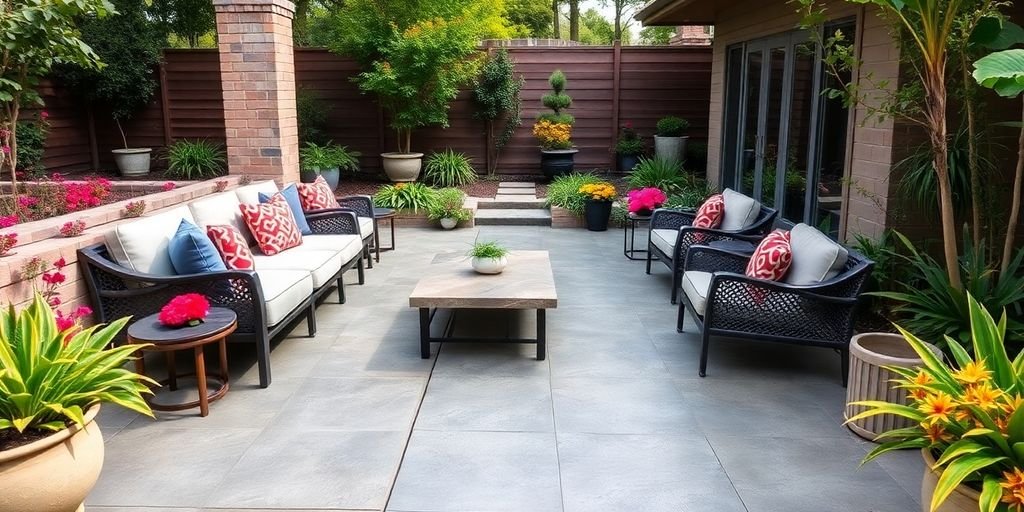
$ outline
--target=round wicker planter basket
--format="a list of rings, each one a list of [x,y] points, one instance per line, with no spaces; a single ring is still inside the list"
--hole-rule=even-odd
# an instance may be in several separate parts
[[[863,333],[852,337],[850,345],[850,369],[845,414],[847,419],[867,409],[862,406],[849,405],[851,402],[872,400],[901,404],[907,404],[907,392],[894,386],[890,381],[899,376],[882,367],[885,366],[908,367],[917,367],[923,363],[911,347],[901,335],[885,333]],[[852,431],[865,439],[873,441],[880,434],[894,429],[910,427],[913,423],[909,420],[890,414],[881,414],[846,424]],[[941,351],[936,347],[930,346],[933,352],[941,358]]]

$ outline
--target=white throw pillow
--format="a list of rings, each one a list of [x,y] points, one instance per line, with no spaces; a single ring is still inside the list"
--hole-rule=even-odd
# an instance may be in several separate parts
[[[737,231],[745,229],[751,226],[757,219],[760,213],[761,206],[759,202],[754,199],[728,188],[723,191],[724,207],[723,219],[719,229],[730,231]]]
[[[189,204],[190,210],[198,226],[204,230],[211,225],[228,225],[233,227],[242,234],[251,246],[254,242],[252,234],[242,218],[239,208],[240,201],[234,191],[229,191],[205,197]]]
[[[240,203],[252,205],[259,204],[259,193],[263,193],[268,196],[272,196],[279,191],[276,183],[272,180],[268,180],[237,188],[234,191]]]
[[[176,274],[168,252],[169,241],[177,231],[182,219],[195,223],[188,207],[183,205],[163,213],[119,224],[105,234],[106,244],[110,254],[118,264],[137,272],[161,276],[171,276]]]
[[[849,255],[848,250],[818,230],[804,223],[800,223],[793,227],[790,233],[790,242],[792,253],[792,263],[783,281],[793,285],[813,285],[836,276],[845,268]]]

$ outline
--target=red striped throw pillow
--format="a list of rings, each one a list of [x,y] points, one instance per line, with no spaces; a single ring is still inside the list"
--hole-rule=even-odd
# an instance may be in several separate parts
[[[207,235],[211,240],[218,251],[227,268],[231,270],[254,270],[254,259],[244,236],[234,226],[224,225],[212,225],[207,227]]]
[[[268,202],[257,204],[243,204],[239,205],[243,218],[253,235],[262,252],[268,256],[276,254],[290,248],[301,245],[302,241],[301,233],[283,194],[277,193],[272,196]]]
[[[748,263],[745,274],[750,277],[774,281],[780,281],[789,269],[792,262],[792,253],[790,241],[790,232],[777,229],[765,237],[755,250]]]
[[[720,194],[715,194],[705,201],[698,210],[692,225],[695,227],[711,229],[718,228],[721,224],[724,212],[724,197]]]

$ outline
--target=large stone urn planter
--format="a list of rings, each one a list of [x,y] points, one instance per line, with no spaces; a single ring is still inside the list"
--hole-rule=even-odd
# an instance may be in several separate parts
[[[674,137],[655,136],[655,137],[655,155],[658,159],[682,162],[684,157],[688,136]]]
[[[112,150],[113,157],[118,168],[122,176],[137,176],[149,174],[150,170],[152,148],[125,148]]]
[[[959,485],[935,512],[978,512],[980,495],[978,491],[964,485]],[[921,500],[922,512],[930,512],[930,503],[941,472],[931,469],[936,461],[928,449],[923,449],[922,454],[925,466],[921,492]]]
[[[74,426],[23,446],[0,452],[0,506],[4,511],[31,512],[82,512],[84,508],[83,502],[96,483],[102,468],[104,457],[104,441],[98,425],[95,420],[101,406],[95,405],[86,411],[84,428]]]
[[[845,415],[847,419],[866,410],[863,406],[849,405],[853,401],[882,401],[899,404],[907,404],[907,390],[895,387],[892,380],[900,376],[883,367],[900,367],[911,368],[920,366],[924,363],[901,335],[888,333],[862,333],[852,337],[850,345],[850,364]],[[913,421],[891,414],[882,414],[846,424],[856,434],[872,442],[881,434],[891,430],[913,426]],[[928,345],[937,356],[941,357],[941,351],[936,347]]]
[[[401,153],[391,152],[381,154],[384,170],[388,178],[393,182],[411,182],[416,180],[419,175],[424,154],[412,152],[408,153]]]

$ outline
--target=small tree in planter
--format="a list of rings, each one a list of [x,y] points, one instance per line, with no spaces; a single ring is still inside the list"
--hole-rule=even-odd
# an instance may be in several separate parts
[[[683,136],[690,125],[687,120],[674,116],[668,116],[659,120],[656,125],[655,146],[655,153],[657,158],[669,161],[677,161],[681,162],[686,148],[686,141],[687,137]]]
[[[565,112],[572,104],[572,98],[564,92],[567,82],[565,74],[560,70],[556,70],[548,77],[552,92],[542,96],[542,104],[553,112],[540,114],[533,128],[533,134],[540,141],[542,151],[541,168],[548,179],[571,173],[574,167],[574,155],[579,151],[572,146],[571,137],[571,132],[574,121],[573,116]]]
[[[525,83],[522,75],[516,76],[514,72],[515,64],[504,48],[488,57],[482,68],[474,89],[474,97],[477,107],[474,117],[485,120],[487,127],[488,141],[493,141],[493,155],[489,160],[488,174],[492,175],[497,170],[498,158],[501,150],[511,139],[522,122],[520,92]],[[504,119],[502,131],[496,138],[494,134],[495,124]]]
[[[151,148],[130,148],[122,124],[151,101],[157,89],[154,67],[160,62],[161,38],[147,14],[145,0],[113,0],[118,15],[100,19],[86,18],[81,25],[82,39],[95,50],[105,65],[102,69],[68,66],[61,69],[60,78],[89,105],[100,105],[108,109],[118,128],[125,148],[112,150],[119,169],[123,175],[140,175],[149,173]]]

